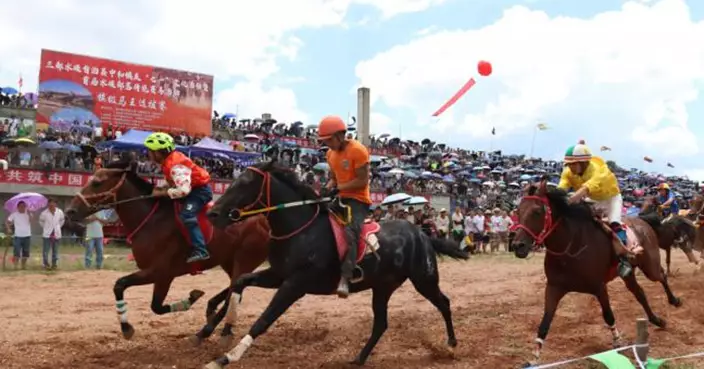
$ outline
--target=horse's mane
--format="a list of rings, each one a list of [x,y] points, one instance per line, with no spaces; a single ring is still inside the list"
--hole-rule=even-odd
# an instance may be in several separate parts
[[[300,180],[295,172],[273,161],[267,161],[267,162],[255,164],[254,167],[270,174],[280,181],[290,187],[306,200],[316,200],[320,198],[313,188],[301,181]]]
[[[145,195],[151,194],[154,188],[153,184],[139,176],[134,170],[129,170],[133,164],[132,160],[123,159],[118,161],[107,164],[105,168],[108,169],[125,169],[127,174],[126,179],[137,188],[139,192],[143,193]]]
[[[550,204],[552,210],[558,218],[563,217],[576,220],[584,220],[593,221],[595,216],[591,206],[584,202],[576,203],[578,204],[569,204],[567,194],[564,190],[556,188],[554,189],[549,189],[544,193]],[[528,191],[528,195],[535,195],[538,189],[536,186],[531,186]]]

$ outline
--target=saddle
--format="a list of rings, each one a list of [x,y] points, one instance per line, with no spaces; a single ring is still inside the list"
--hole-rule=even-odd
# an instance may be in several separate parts
[[[349,247],[346,237],[344,228],[351,220],[351,215],[349,212],[349,208],[338,201],[333,201],[329,206],[329,219],[333,231],[340,260],[343,260]],[[377,222],[367,219],[362,227],[357,248],[357,258],[356,263],[360,263],[367,254],[374,254],[378,259],[378,255],[376,252],[379,248],[379,243],[375,234],[379,232],[381,228]]]

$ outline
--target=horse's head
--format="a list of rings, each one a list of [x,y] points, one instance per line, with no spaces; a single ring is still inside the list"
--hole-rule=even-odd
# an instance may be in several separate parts
[[[118,201],[118,194],[124,187],[131,177],[137,177],[136,170],[136,163],[130,161],[112,163],[106,167],[95,172],[88,182],[72,199],[64,213],[70,220],[77,221],[104,208],[110,207]],[[128,196],[136,196],[137,194],[128,194]]]
[[[518,206],[517,211],[518,223],[514,225],[515,235],[512,243],[516,257],[521,258],[526,258],[535,246],[542,244],[547,236],[551,232],[553,220],[551,207],[547,194],[547,180],[543,179],[537,186],[533,185],[527,186],[524,190],[523,196]]]
[[[656,196],[648,196],[644,198],[643,203],[640,210],[641,213],[646,213],[650,211],[653,211],[653,209],[657,209],[657,205],[658,205]]]
[[[231,224],[239,221],[243,219],[240,215],[240,210],[251,210],[259,204],[265,204],[267,194],[263,193],[267,190],[266,184],[270,179],[270,174],[258,165],[246,168],[227,189],[223,195],[217,200],[207,215],[212,223],[219,228],[225,228]]]
[[[276,164],[274,160],[252,166],[243,171],[222,196],[218,199],[207,215],[216,227],[224,228],[233,223],[250,216],[263,213],[268,216],[272,210],[277,210],[276,205],[297,200],[319,198],[313,189],[300,182],[295,172]]]

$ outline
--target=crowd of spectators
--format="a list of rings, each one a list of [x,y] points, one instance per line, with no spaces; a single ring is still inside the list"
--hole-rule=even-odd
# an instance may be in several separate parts
[[[419,142],[405,140],[387,135],[371,136],[372,148],[384,148],[399,155],[372,156],[372,191],[388,194],[402,192],[414,195],[449,195],[460,208],[490,210],[495,209],[510,210],[515,206],[519,191],[523,184],[547,174],[555,184],[563,167],[561,162],[530,158],[520,155],[504,155],[501,151],[481,152],[451,147],[426,139]],[[128,154],[138,161],[140,173],[159,175],[159,167],[147,161],[143,151],[124,152],[99,150],[100,142],[119,139],[126,131],[119,127],[104,127],[88,122],[75,122],[63,131],[37,129],[32,138],[37,141],[35,145],[17,143],[16,138],[26,136],[32,129],[17,118],[9,117],[0,126],[1,144],[7,148],[6,155],[10,165],[50,170],[93,171],[106,163]],[[274,156],[297,171],[303,180],[315,187],[323,186],[327,179],[327,166],[324,162],[324,148],[317,147],[315,125],[305,125],[301,122],[281,123],[273,119],[237,119],[230,115],[220,116],[217,112],[213,118],[213,139],[230,147],[235,151],[261,153],[258,160]],[[673,177],[668,178],[634,169],[625,169],[608,162],[619,178],[628,203],[636,204],[660,182],[669,181],[678,196],[684,200],[692,196],[698,189],[698,184],[685,178]],[[195,160],[210,171],[215,178],[229,180],[235,178],[247,164],[222,156],[195,156]],[[204,137],[188,135],[184,132],[171,132],[178,144],[187,147],[198,143]]]

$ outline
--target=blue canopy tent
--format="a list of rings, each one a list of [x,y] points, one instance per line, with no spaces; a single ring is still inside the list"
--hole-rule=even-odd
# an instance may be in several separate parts
[[[120,137],[114,140],[100,142],[95,146],[100,149],[124,150],[145,149],[144,142],[149,134],[153,133],[149,131],[143,131],[134,129],[130,129]],[[183,152],[188,151],[186,147],[177,145],[176,149]]]
[[[204,137],[201,141],[194,145],[188,147],[189,153],[194,156],[203,155],[208,155],[218,157],[226,157],[241,163],[254,163],[257,159],[261,158],[261,153],[249,152],[243,152],[235,151],[228,145],[217,141],[208,137]]]

